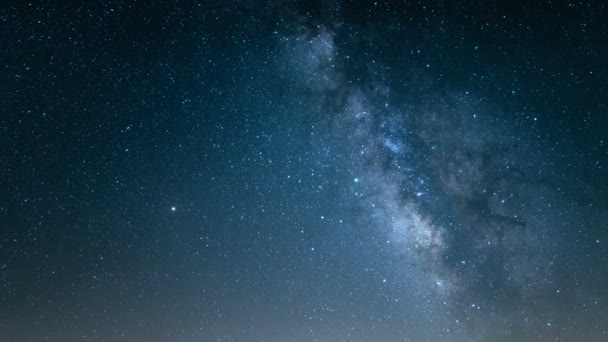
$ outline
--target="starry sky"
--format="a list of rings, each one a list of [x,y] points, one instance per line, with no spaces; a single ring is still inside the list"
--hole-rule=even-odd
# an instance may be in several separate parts
[[[608,341],[608,6],[602,1],[218,1],[107,1],[80,3],[22,2],[0,8],[0,245],[0,341],[252,341],[455,342]]]

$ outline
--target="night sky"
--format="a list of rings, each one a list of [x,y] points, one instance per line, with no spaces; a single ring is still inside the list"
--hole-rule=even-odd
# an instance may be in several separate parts
[[[190,2],[140,1],[87,1],[80,3],[22,2],[0,8],[0,341],[124,341],[409,342],[608,341],[608,5],[601,1],[292,1],[210,1]]]

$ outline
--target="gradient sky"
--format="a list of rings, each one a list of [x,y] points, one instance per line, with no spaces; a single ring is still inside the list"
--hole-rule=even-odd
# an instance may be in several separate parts
[[[418,1],[211,1],[189,2],[147,1],[101,1],[78,4],[25,3],[0,7],[0,201],[0,341],[32,341],[264,341],[457,342],[608,341],[608,7],[601,1]]]

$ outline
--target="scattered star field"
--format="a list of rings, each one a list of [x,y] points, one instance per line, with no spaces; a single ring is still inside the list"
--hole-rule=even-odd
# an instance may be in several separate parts
[[[76,4],[24,2],[0,7],[2,85],[0,89],[0,341],[250,341],[457,342],[608,341],[608,5],[600,1],[252,1],[107,1]]]

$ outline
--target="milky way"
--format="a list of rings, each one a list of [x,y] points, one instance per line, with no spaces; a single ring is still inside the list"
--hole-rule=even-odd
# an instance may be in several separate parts
[[[76,7],[28,4],[1,9],[4,81],[0,121],[0,184],[5,191],[0,205],[0,340],[7,341],[498,341],[605,341],[608,337],[608,231],[607,65],[608,9],[599,3],[544,4],[526,1],[520,4],[315,1],[137,3],[116,2]]]
[[[515,324],[513,316],[523,321],[538,320],[544,310],[539,307],[538,298],[560,293],[556,272],[574,272],[565,265],[556,271],[556,262],[564,257],[560,251],[569,242],[564,231],[569,229],[560,217],[568,217],[569,223],[586,220],[577,207],[555,184],[562,184],[579,192],[589,186],[579,182],[572,183],[565,174],[543,175],[552,157],[549,151],[534,150],[533,133],[496,118],[506,114],[493,112],[490,100],[481,100],[484,94],[457,88],[445,90],[407,88],[393,91],[389,84],[393,69],[373,59],[365,59],[363,67],[352,60],[360,43],[345,35],[353,29],[341,21],[330,27],[322,25],[296,27],[295,33],[281,38],[288,68],[300,80],[301,92],[311,95],[305,101],[311,104],[313,120],[327,128],[323,135],[331,136],[334,158],[345,164],[354,183],[346,188],[353,206],[360,207],[356,225],[375,231],[386,237],[387,249],[401,259],[395,263],[395,281],[409,288],[426,305],[450,305],[444,310],[492,309],[491,319],[486,317],[476,338],[495,339],[496,331],[486,332],[486,324]],[[404,80],[432,78],[433,71],[422,69],[405,72]],[[372,35],[366,37],[369,45],[383,37]],[[605,218],[605,210],[599,209],[590,215]],[[530,310],[529,315],[519,316],[517,310]],[[344,52],[335,43],[343,38]],[[548,315],[546,325],[558,317]]]

